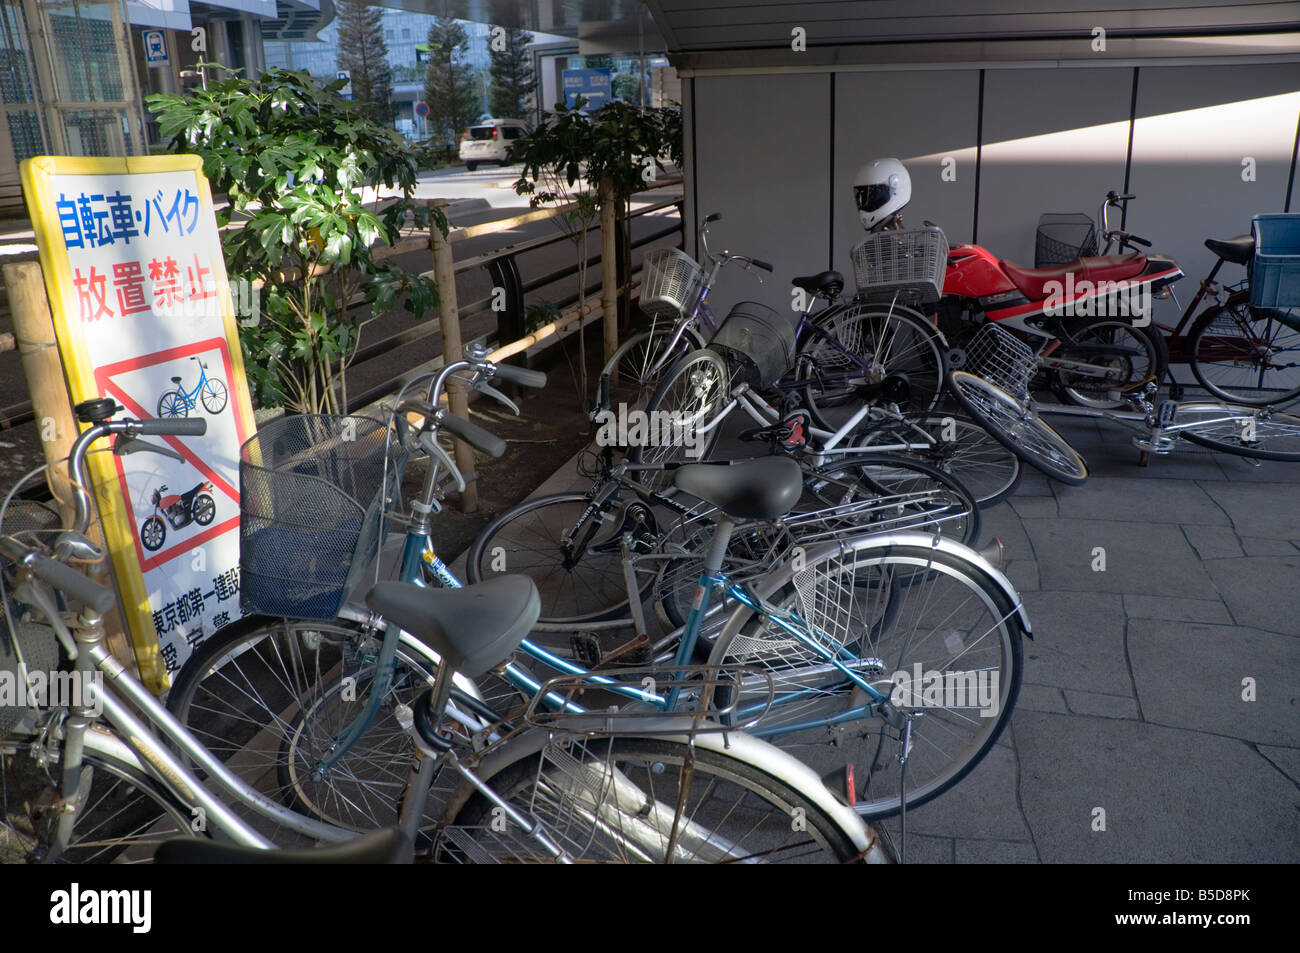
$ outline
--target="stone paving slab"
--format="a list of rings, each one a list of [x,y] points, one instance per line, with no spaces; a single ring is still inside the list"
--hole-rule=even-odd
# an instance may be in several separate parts
[[[1045,590],[1070,590],[1116,593],[1141,593],[1154,595],[1201,598],[1214,590],[1208,573],[1178,525],[1127,521],[1050,518],[1025,518],[1023,522],[1032,543],[1039,566],[1040,586]],[[1105,571],[1093,570],[1097,547],[1105,550]]]
[[[1293,484],[1269,483],[1207,482],[1200,484],[1203,488],[1225,512],[1239,536],[1284,540],[1300,539],[1300,492]]]
[[[1217,589],[1221,594],[1236,623],[1295,636],[1300,634],[1300,551],[1291,557],[1253,557],[1209,561],[1205,565]]]

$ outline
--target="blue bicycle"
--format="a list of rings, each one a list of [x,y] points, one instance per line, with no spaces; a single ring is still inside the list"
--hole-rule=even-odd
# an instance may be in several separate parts
[[[774,548],[748,570],[728,558],[728,541],[758,525],[780,520],[800,498],[804,481],[797,463],[773,457],[730,466],[690,465],[674,468],[677,488],[716,509],[691,552],[635,554],[630,532],[617,539],[630,567],[635,558],[702,565],[686,626],[650,647],[637,599],[631,600],[636,636],[583,664],[525,639],[517,656],[474,683],[458,681],[446,710],[459,744],[475,751],[509,730],[553,674],[578,676],[598,700],[581,702],[594,711],[611,702],[665,712],[678,710],[683,698],[699,701],[697,686],[666,676],[658,685],[620,677],[620,667],[646,661],[683,668],[703,657],[745,659],[770,672],[779,690],[770,705],[750,701],[742,685],[727,707],[741,706],[737,724],[783,747],[794,746],[820,771],[843,779],[843,797],[864,817],[880,817],[929,800],[956,784],[991,749],[1009,718],[1021,678],[1021,639],[1030,629],[1020,599],[1004,576],[975,551],[930,530],[831,535],[830,541],[805,548]],[[417,636],[379,617],[355,597],[325,619],[248,617],[205,640],[178,678],[167,703],[176,716],[237,772],[273,785],[283,802],[323,820],[358,830],[391,824],[409,780],[410,738],[404,715],[432,683],[439,660]],[[426,422],[417,439],[431,459],[398,552],[385,553],[371,576],[458,588],[462,584],[433,551],[430,536],[443,479],[460,480],[451,458],[435,439],[441,427],[489,453],[505,450],[497,438],[434,407],[447,375],[472,367],[479,387],[492,372],[528,385],[518,369],[458,361],[442,371],[428,404],[399,404],[423,412]],[[710,606],[720,592],[736,607],[720,633]],[[595,622],[569,627],[575,632],[608,634],[626,622]],[[556,709],[583,712],[571,698],[546,697]],[[938,698],[925,694],[927,674],[941,680]],[[627,585],[636,592],[636,570],[628,568]]]
[[[212,415],[219,415],[225,408],[228,401],[228,389],[222,380],[207,375],[207,364],[194,355],[190,359],[199,363],[199,379],[193,390],[187,390],[180,376],[170,378],[176,388],[163,394],[158,403],[157,412],[159,418],[185,418],[201,402],[205,410]]]

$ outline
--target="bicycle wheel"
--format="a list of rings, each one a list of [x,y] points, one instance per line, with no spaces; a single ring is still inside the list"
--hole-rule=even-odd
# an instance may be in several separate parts
[[[1058,433],[1040,418],[1032,406],[1025,408],[1013,397],[984,379],[963,371],[955,371],[950,374],[951,389],[965,409],[1000,443],[1024,461],[1050,477],[1068,485],[1081,485],[1086,481],[1088,473],[1086,462]]]
[[[1300,417],[1269,411],[1264,408],[1215,404],[1189,403],[1178,406],[1173,425],[1193,425],[1188,429],[1179,432],[1189,440],[1211,449],[1246,457],[1285,462],[1300,462]]]
[[[959,782],[990,750],[1008,721],[1020,688],[1023,625],[1004,592],[974,560],[931,545],[869,543],[829,553],[797,572],[767,600],[816,643],[837,654],[843,663],[905,713],[919,711],[920,717],[909,717],[911,749],[906,765],[905,793],[899,763],[905,732],[869,707],[869,695],[770,618],[747,610],[744,624],[732,623],[719,639],[709,664],[740,663],[769,670],[778,688],[775,701],[748,731],[796,754],[821,774],[852,768],[857,813],[869,818],[885,817],[900,810],[905,796],[908,808],[930,801]],[[742,695],[735,715],[741,724],[750,715]]]
[[[628,589],[622,569],[621,538],[625,530],[633,533],[636,552],[645,549],[658,535],[649,507],[635,500],[626,504],[612,497],[590,512],[592,499],[577,491],[531,498],[501,514],[482,531],[470,547],[466,559],[466,578],[471,584],[504,573],[529,575],[537,586],[541,600],[540,623],[577,624],[625,617],[629,614]],[[640,596],[644,598],[654,580],[645,566],[637,569]],[[565,542],[571,547],[566,555]]]
[[[656,388],[645,409],[652,419],[662,421],[653,437],[631,448],[629,460],[641,464],[698,462],[707,458],[719,435],[720,425],[717,419],[729,399],[730,379],[727,364],[717,352],[706,348],[693,351],[677,362]],[[654,492],[672,485],[672,472],[639,471],[633,477]],[[709,428],[702,436],[697,430],[702,427]]]
[[[1108,398],[1109,392],[1152,376],[1158,381],[1162,379],[1168,366],[1168,350],[1158,329],[1134,327],[1131,322],[1120,320],[1094,320],[1080,323],[1070,328],[1075,343],[1066,343],[1052,353],[1051,357],[1075,361],[1107,369],[1104,377],[1093,377],[1069,370],[1055,370],[1051,376],[1053,390],[1066,402],[1099,409],[1114,409],[1126,406],[1124,401]]]
[[[530,820],[539,822],[571,859],[592,863],[848,862],[858,854],[842,827],[791,783],[736,758],[671,739],[596,736],[557,743],[506,766],[485,780],[496,794]],[[544,862],[551,859],[523,829],[508,821],[494,824],[494,805],[482,794],[473,795],[445,833],[440,859],[456,862]],[[675,830],[676,842],[671,856],[668,847]]]
[[[837,432],[862,405],[860,394],[864,386],[875,384],[894,374],[906,379],[906,400],[895,401],[903,411],[931,411],[939,401],[947,372],[946,347],[937,331],[925,317],[907,308],[876,305],[857,305],[833,312],[817,323],[830,337],[810,334],[796,364],[796,378],[804,381],[805,404],[818,428]]]
[[[670,322],[659,328],[657,321],[651,329],[632,336],[620,346],[602,370],[602,374],[610,377],[610,397],[611,409],[621,403],[632,409],[644,409],[662,376],[668,372],[677,361],[693,350],[705,347],[703,339],[693,327],[687,327],[674,344],[675,327]],[[600,404],[599,389],[596,396],[596,406]]]
[[[218,379],[208,378],[205,383],[201,393],[201,400],[207,412],[214,415],[222,413],[227,403],[228,392],[225,384]]]
[[[395,676],[370,726],[324,779],[314,779],[311,772],[346,727],[360,714],[373,680],[379,640],[344,622],[282,620],[252,616],[217,631],[204,642],[182,669],[168,697],[168,709],[231,771],[269,797],[297,811],[349,829],[364,830],[395,824],[414,755],[413,745],[396,720],[396,705],[410,703],[429,687],[437,659],[406,645],[399,646]],[[286,827],[264,830],[270,822],[237,803],[233,809],[280,847],[303,846],[309,841]]]
[[[188,417],[189,403],[185,396],[179,391],[172,391],[164,394],[160,399],[158,405],[158,417],[163,418]]]
[[[1222,306],[1209,309],[1196,319],[1188,334],[1191,370],[1198,382],[1212,394],[1226,401],[1256,406],[1284,403],[1300,396],[1300,310],[1253,309],[1244,294],[1235,294]]]
[[[88,749],[83,756],[85,766],[93,771],[90,791],[77,817],[69,844],[59,861],[66,863],[152,863],[154,850],[168,839],[199,834],[192,828],[193,813],[166,789],[132,765]],[[38,857],[54,831],[58,814],[51,808],[35,809],[39,793],[50,789],[49,779],[25,751],[4,756],[0,771],[0,863],[21,863]]]
[[[888,452],[917,458],[956,478],[972,495],[981,508],[992,506],[1009,496],[1019,484],[1022,472],[1020,458],[1004,446],[973,420],[962,415],[937,412],[932,414],[908,415],[900,420],[886,419],[853,441],[855,446],[921,445],[919,449]]]

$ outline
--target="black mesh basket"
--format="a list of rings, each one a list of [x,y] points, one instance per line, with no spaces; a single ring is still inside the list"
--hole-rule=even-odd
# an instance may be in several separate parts
[[[397,497],[405,454],[395,436],[384,453],[388,426],[372,418],[298,414],[270,422],[242,446],[240,462],[241,516],[241,600],[244,611],[275,616],[321,620],[335,617],[350,589],[373,562],[384,537],[384,511]]]
[[[755,388],[765,388],[774,384],[793,366],[795,353],[795,333],[794,318],[784,318],[771,308],[757,302],[740,302],[732,309],[710,341],[709,346],[723,355],[732,367],[734,381],[745,381]]]
[[[1036,236],[1035,257],[1035,268],[1066,264],[1079,258],[1097,254],[1097,237],[1094,221],[1085,213],[1045,213],[1040,218]]]

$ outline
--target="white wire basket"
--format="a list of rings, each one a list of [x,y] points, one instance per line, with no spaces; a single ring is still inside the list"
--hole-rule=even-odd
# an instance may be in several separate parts
[[[704,282],[704,272],[694,260],[676,248],[664,248],[647,253],[643,261],[643,276],[639,302],[641,310],[653,318],[672,317],[689,313],[695,304]]]
[[[1023,401],[1029,398],[1029,383],[1038,368],[1034,353],[1030,347],[994,323],[988,323],[977,332],[967,348],[965,361],[960,369],[982,378],[1000,388],[1008,394]]]
[[[858,294],[870,297],[900,296],[921,304],[937,302],[941,297],[948,256],[948,244],[942,230],[936,226],[917,229],[887,231],[871,235],[851,250]]]

